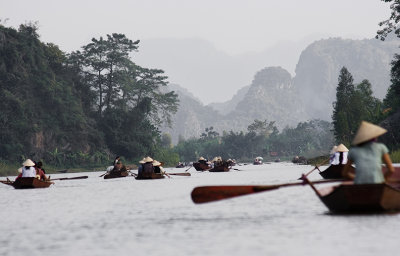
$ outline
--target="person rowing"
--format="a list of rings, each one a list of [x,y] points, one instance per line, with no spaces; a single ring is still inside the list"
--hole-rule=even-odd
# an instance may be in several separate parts
[[[331,161],[331,165],[344,165],[347,163],[348,159],[348,149],[344,144],[340,144],[340,145],[336,147],[336,151],[332,160]]]
[[[138,177],[145,176],[151,176],[153,172],[154,174],[155,169],[153,165],[153,161],[155,161],[150,157],[148,156],[139,161],[140,165],[141,164],[138,169]]]
[[[382,143],[377,142],[377,138],[387,132],[387,130],[381,127],[365,121],[362,122],[352,143],[353,146],[348,153],[348,161],[343,172],[343,176],[347,178],[354,179],[354,184],[365,184],[384,183],[387,178],[394,172],[394,168],[388,152],[389,152],[388,148]],[[387,168],[385,175],[382,171],[382,162],[384,162]],[[351,165],[354,163],[356,167],[354,175],[351,171]]]

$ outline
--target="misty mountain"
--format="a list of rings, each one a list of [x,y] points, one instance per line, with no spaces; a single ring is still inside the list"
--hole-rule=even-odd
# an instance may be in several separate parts
[[[296,75],[293,82],[299,97],[303,100],[305,110],[311,117],[326,120],[331,120],[332,110],[333,112],[332,104],[336,99],[336,89],[338,82],[338,78],[340,69],[345,66],[353,76],[355,85],[365,79],[369,80],[372,85],[372,89],[376,98],[383,99],[390,84],[390,63],[395,53],[399,53],[400,40],[387,40],[383,42],[376,39],[354,40],[350,40],[338,38],[332,38],[315,42],[310,45],[302,52],[296,68]]]
[[[135,62],[142,66],[153,68],[159,68],[165,71],[168,76],[171,83],[181,85],[189,90],[204,103],[208,104],[212,102],[222,102],[230,100],[236,92],[253,79],[255,72],[269,66],[280,66],[286,69],[293,75],[301,51],[315,39],[316,34],[297,42],[291,41],[280,42],[272,46],[261,52],[248,52],[243,54],[231,56],[223,51],[216,48],[213,44],[206,40],[194,38],[186,39],[176,39],[166,38],[142,40],[140,44],[139,52],[134,54],[133,58]]]
[[[308,119],[304,111],[293,87],[292,78],[289,72],[280,67],[270,67],[257,72],[250,86],[245,87],[236,94],[235,101],[231,99],[230,104],[235,106],[233,110],[224,115],[221,114],[209,106],[205,106],[185,89],[179,86],[173,84],[169,86],[168,90],[174,90],[179,95],[180,105],[178,111],[173,119],[173,128],[168,128],[164,127],[161,131],[170,133],[173,139],[173,143],[177,143],[179,136],[183,136],[186,139],[193,137],[199,137],[206,128],[211,126],[220,133],[224,131],[245,131],[249,125],[256,119],[272,121],[276,121],[277,127],[282,128],[287,125],[295,126],[298,122]]]
[[[225,102],[211,103],[207,105],[216,110],[220,113],[220,114],[225,115],[229,113],[236,108],[237,104],[244,99],[244,98],[250,87],[251,86],[245,86],[237,91],[237,92],[233,97],[231,100]]]
[[[185,138],[198,137],[206,127],[212,126],[219,132],[232,130],[237,131],[246,130],[248,125],[256,119],[262,120],[275,121],[278,128],[281,129],[286,126],[295,126],[299,122],[317,118],[330,121],[333,109],[332,104],[336,99],[336,89],[340,70],[344,65],[353,74],[355,84],[367,78],[371,83],[375,96],[382,99],[385,95],[390,82],[390,63],[394,54],[398,52],[399,40],[388,40],[383,42],[375,39],[357,40],[349,40],[337,38],[330,38],[312,43],[302,52],[296,67],[296,76],[292,77],[288,71],[281,67],[269,67],[261,69],[255,74],[250,85],[242,87],[231,100],[221,103],[214,103],[204,106],[197,97],[180,91],[179,87],[175,87],[181,99],[180,105],[173,128],[165,131],[171,133],[175,144],[180,134]]]
[[[179,107],[177,113],[173,116],[172,121],[172,127],[162,127],[161,130],[162,132],[169,133],[172,137],[172,141],[175,145],[177,143],[180,136],[186,139],[193,137],[199,137],[202,132],[204,132],[205,128],[211,126],[215,123],[215,119],[219,119],[222,117],[217,111],[212,108],[208,106],[204,106],[197,98],[186,89],[178,85],[174,84],[169,84],[167,90],[174,91],[178,94],[179,100]]]

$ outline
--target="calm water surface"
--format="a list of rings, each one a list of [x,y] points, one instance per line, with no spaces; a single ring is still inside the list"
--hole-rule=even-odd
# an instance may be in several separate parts
[[[311,170],[312,166],[297,166],[290,163],[273,163],[260,166],[248,165],[234,167],[243,170],[224,173],[200,173],[191,168],[192,177],[174,176],[162,180],[138,181],[131,177],[118,179],[105,180],[99,177],[102,173],[52,175],[52,178],[71,176],[89,175],[89,179],[57,181],[48,189],[16,190],[9,186],[0,184],[0,199],[2,207],[0,214],[0,255],[208,255],[322,255],[326,256],[349,255],[397,255],[400,239],[397,235],[400,228],[400,214],[347,215],[331,215],[309,186],[288,187],[256,194],[206,204],[196,205],[191,201],[190,194],[194,187],[203,185],[272,184],[295,182],[300,175]],[[314,180],[322,178],[315,172],[309,176]],[[186,169],[166,169],[170,172],[181,172]]]

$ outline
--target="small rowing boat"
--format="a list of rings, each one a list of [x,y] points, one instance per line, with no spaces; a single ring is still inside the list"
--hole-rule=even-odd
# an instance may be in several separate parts
[[[226,172],[230,171],[230,169],[229,165],[228,165],[224,163],[224,164],[217,166],[216,166],[213,168],[208,171],[210,172]]]
[[[206,171],[210,169],[210,166],[207,164],[202,163],[198,162],[194,162],[193,165],[194,168],[198,171]]]
[[[129,175],[128,171],[110,171],[110,172],[105,175],[104,174],[104,179],[108,179],[119,178],[127,177]]]
[[[160,173],[152,173],[150,174],[144,174],[138,175],[138,176],[134,178],[138,180],[153,179],[161,179],[165,178],[165,175]]]
[[[342,173],[342,172],[344,169],[345,165],[341,164],[337,164],[339,165],[330,165],[328,168],[323,171],[319,173],[324,179],[338,179],[343,178]],[[353,170],[354,173],[354,167],[351,167]]]
[[[393,185],[385,184],[355,184],[351,181],[345,182],[339,185],[326,187],[319,189],[316,188],[307,178],[306,181],[313,189],[322,202],[326,205],[331,212],[338,213],[353,213],[372,212],[395,211],[400,211],[400,190]]]
[[[342,174],[343,168],[344,170],[345,165],[341,164],[337,165],[331,165],[325,170],[318,173],[325,179],[339,179],[343,178]],[[395,168],[394,166],[395,171],[390,177],[390,181],[396,182],[400,181],[400,167],[396,166]],[[384,173],[386,172],[386,168],[384,165],[382,168],[382,172]],[[355,173],[355,168],[352,166],[350,167],[352,168],[351,172]]]
[[[25,189],[42,188],[46,188],[50,186],[52,184],[54,184],[54,182],[40,180],[34,177],[21,177],[17,179],[17,180],[13,182],[9,180],[5,181],[0,181],[4,184],[13,186],[16,189]]]

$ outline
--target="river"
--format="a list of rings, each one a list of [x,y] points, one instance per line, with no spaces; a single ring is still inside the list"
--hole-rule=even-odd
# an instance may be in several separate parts
[[[322,255],[326,256],[349,255],[395,255],[400,243],[396,234],[400,227],[400,214],[342,215],[332,215],[309,186],[293,186],[206,204],[193,204],[190,194],[194,187],[203,185],[274,184],[296,182],[301,173],[307,173],[313,166],[302,166],[289,163],[272,163],[258,166],[252,165],[235,166],[236,170],[225,173],[196,172],[193,167],[189,171],[192,177],[174,176],[160,180],[136,180],[132,177],[106,180],[98,176],[103,173],[77,173],[52,175],[52,178],[89,175],[89,179],[55,181],[54,185],[46,189],[18,190],[0,183],[0,201],[2,205],[0,213],[0,255],[55,255],[59,256],[74,255],[283,255]],[[316,170],[309,177],[313,180],[321,179]],[[168,172],[182,172],[186,169],[166,168]]]

